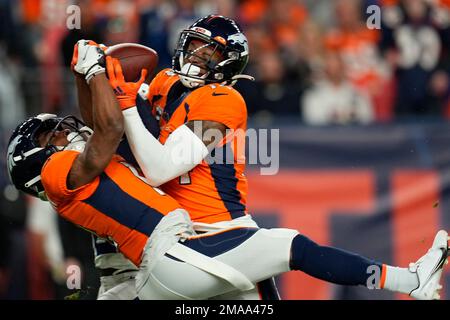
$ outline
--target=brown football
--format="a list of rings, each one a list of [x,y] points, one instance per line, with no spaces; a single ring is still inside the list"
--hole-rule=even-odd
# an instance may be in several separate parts
[[[141,75],[141,69],[148,69],[147,77],[145,82],[149,83],[153,76],[153,74],[158,63],[158,55],[156,51],[151,48],[139,44],[131,43],[123,43],[111,46],[105,51],[106,55],[116,58],[120,61],[125,79],[128,82],[134,82],[138,81]]]

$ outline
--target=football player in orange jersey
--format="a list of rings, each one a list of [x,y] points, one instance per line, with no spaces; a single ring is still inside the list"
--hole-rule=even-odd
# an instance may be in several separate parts
[[[173,60],[173,68],[162,70],[152,81],[149,88],[142,87],[141,91],[147,91],[147,97],[160,124],[161,129],[159,141],[149,134],[142,122],[139,114],[135,107],[124,110],[126,136],[138,163],[151,185],[158,186],[173,197],[189,212],[195,228],[199,232],[224,230],[238,226],[257,227],[246,209],[247,193],[247,180],[244,174],[245,164],[245,132],[247,125],[247,109],[243,97],[232,87],[238,79],[254,79],[249,76],[241,74],[247,64],[249,57],[248,40],[233,20],[217,15],[210,15],[199,20],[181,33]],[[279,299],[274,280],[259,284],[258,291],[246,296],[253,298]]]
[[[346,285],[361,285],[370,288],[381,288],[406,293],[421,299],[438,299],[441,287],[439,283],[448,252],[447,232],[442,230],[437,234],[429,252],[408,268],[395,268],[336,248],[320,246],[292,229],[263,229],[239,226],[225,230],[196,235],[189,215],[175,199],[148,184],[147,180],[139,175],[136,169],[115,153],[123,134],[123,119],[120,109],[127,109],[135,103],[138,88],[145,76],[144,72],[139,83],[125,83],[119,62],[106,56],[109,79],[115,90],[114,94],[104,74],[105,69],[98,64],[104,53],[96,46],[81,40],[78,44],[79,59],[75,62],[75,70],[84,75],[92,94],[93,134],[73,116],[58,119],[55,115],[43,114],[26,120],[17,127],[10,139],[7,158],[8,170],[12,181],[17,188],[32,195],[47,198],[61,216],[79,226],[101,237],[113,240],[120,251],[138,267],[136,278],[136,292],[142,299],[206,299],[236,291],[250,291],[260,281],[290,270],[300,270],[323,280]]]
[[[239,78],[252,78],[241,74],[249,59],[249,51],[247,39],[233,20],[220,16],[212,15],[199,20],[181,33],[173,60],[173,68],[162,70],[151,82],[148,92],[148,99],[152,106],[154,113],[160,121],[161,131],[159,141],[149,135],[142,123],[135,107],[124,110],[125,124],[125,131],[133,152],[146,177],[153,186],[159,186],[179,201],[190,213],[193,221],[210,224],[239,219],[249,221],[246,208],[247,180],[244,174],[245,156],[242,149],[244,141],[238,139],[238,133],[245,132],[247,124],[247,111],[244,99],[232,86]],[[211,157],[218,161],[209,161]]]

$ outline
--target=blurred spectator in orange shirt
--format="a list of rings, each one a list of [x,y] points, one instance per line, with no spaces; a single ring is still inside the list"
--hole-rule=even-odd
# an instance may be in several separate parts
[[[390,70],[378,51],[379,30],[369,30],[363,19],[361,4],[361,0],[335,0],[335,10],[337,21],[337,27],[328,33],[325,40],[327,48],[335,51],[339,53],[343,59],[345,67],[348,73],[349,79],[358,89],[361,93],[369,96],[373,103],[378,120],[386,120],[390,117],[392,106],[392,102],[386,99],[394,89],[388,85],[391,78],[391,74]]]
[[[267,14],[268,10],[269,0],[241,0],[239,7],[238,20],[245,26],[257,24],[261,22]]]
[[[249,36],[249,43],[256,42],[261,42],[270,43],[270,45],[265,44],[265,46],[270,46],[270,49],[277,50],[287,50],[291,49],[295,46],[300,28],[306,20],[308,16],[306,8],[300,1],[296,0],[271,1],[263,0],[247,0],[240,3],[238,17],[246,33],[255,28],[261,31],[261,35],[263,39],[259,39],[251,34]]]
[[[271,1],[268,9],[267,16],[273,39],[281,50],[288,50],[294,46],[296,42],[300,28],[306,20],[307,16],[308,16],[306,8],[302,5],[301,1],[295,0],[284,0],[282,1]]]

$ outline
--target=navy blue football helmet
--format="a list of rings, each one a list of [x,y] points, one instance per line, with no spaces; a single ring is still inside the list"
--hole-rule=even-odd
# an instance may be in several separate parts
[[[210,15],[198,20],[188,28],[181,32],[172,62],[172,70],[179,75],[182,82],[186,87],[193,88],[201,86],[209,83],[222,82],[233,85],[240,78],[253,79],[252,77],[241,74],[248,62],[249,58],[249,49],[247,39],[236,22],[231,19],[218,15]],[[202,60],[207,70],[206,74],[200,74],[200,68],[190,63],[186,63],[186,59],[196,54],[197,49],[191,52],[189,50],[189,44],[193,39],[200,40],[205,43],[201,48],[208,47],[213,51],[209,58],[196,55],[196,58]],[[221,61],[217,62],[212,61],[211,57],[215,52],[219,52],[223,57]]]
[[[64,149],[64,148],[48,144],[44,147],[40,145],[38,139],[40,134],[47,132],[67,129],[78,132],[85,126],[82,121],[73,116],[69,116],[60,118],[53,114],[46,114],[44,113],[28,119],[21,123],[14,131],[8,143],[7,158],[7,167],[10,179],[16,188],[28,194],[45,200],[45,193],[40,177],[42,168],[46,160],[53,154]]]

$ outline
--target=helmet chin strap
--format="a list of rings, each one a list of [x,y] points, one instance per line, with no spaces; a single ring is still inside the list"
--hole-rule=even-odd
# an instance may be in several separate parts
[[[239,74],[240,75],[236,75],[231,78],[232,82],[231,80],[230,86],[234,86],[239,79],[244,79],[252,81],[255,81],[255,79],[254,77],[249,75]]]
[[[182,68],[179,76],[181,81],[183,85],[189,88],[193,88],[204,85],[205,81],[201,79],[194,78],[192,77],[199,77],[199,76],[201,69],[197,66],[190,63],[185,63]],[[205,75],[201,76],[202,78],[206,78],[208,74],[207,72]]]

